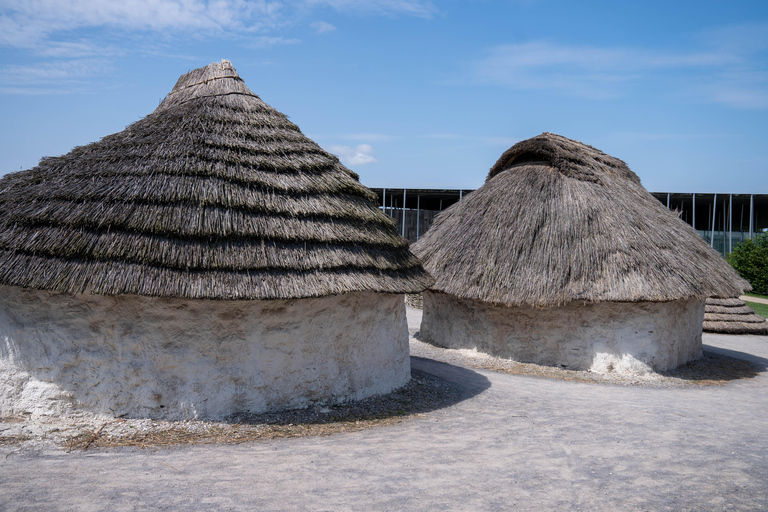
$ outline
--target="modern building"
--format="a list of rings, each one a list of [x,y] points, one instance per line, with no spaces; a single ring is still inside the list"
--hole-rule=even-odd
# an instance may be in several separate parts
[[[724,255],[730,253],[739,243],[755,234],[768,230],[768,194],[747,194],[676,192],[652,192],[653,196],[670,209],[678,211],[681,218],[690,225],[716,250]],[[435,216],[441,211],[471,193],[475,189],[429,189],[373,188],[378,197],[378,203],[383,211],[395,219],[401,234],[413,242],[417,241],[430,227]]]

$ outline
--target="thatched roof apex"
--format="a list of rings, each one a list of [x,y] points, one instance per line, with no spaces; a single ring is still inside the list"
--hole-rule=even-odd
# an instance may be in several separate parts
[[[218,63],[213,63],[205,67],[193,70],[181,76],[172,90],[160,104],[156,111],[167,109],[180,105],[194,99],[234,94],[239,95],[258,97],[250,91],[229,60],[225,59]]]
[[[665,208],[643,188],[638,177],[621,161],[582,143],[548,132],[510,147],[492,168],[483,186],[439,215],[430,229],[412,248],[436,281],[431,289],[464,298],[506,305],[557,306],[573,301],[668,301],[694,297],[704,299],[709,296],[733,297],[749,287],[718,254],[707,245],[691,227]]]
[[[361,291],[403,293],[420,291],[432,282],[390,219],[374,205],[375,195],[359,183],[358,176],[300,132],[299,128],[250,91],[227,60],[185,73],[154,112],[120,132],[59,157],[43,159],[36,168],[4,176],[0,181],[0,284],[77,293],[120,294],[219,299],[289,299]]]
[[[606,154],[590,146],[553,133],[545,132],[538,136],[519,142],[503,153],[499,159],[489,172],[486,181],[512,166],[528,162],[540,162],[545,163],[556,169],[564,176],[584,181],[599,182],[600,176],[605,174],[628,179],[639,185],[641,180],[635,173],[631,171],[624,161]]]

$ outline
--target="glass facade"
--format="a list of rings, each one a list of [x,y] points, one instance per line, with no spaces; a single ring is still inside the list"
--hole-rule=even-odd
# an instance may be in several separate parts
[[[651,194],[695,229],[706,242],[723,255],[730,253],[739,243],[757,233],[768,231],[768,194],[740,194],[656,192]],[[438,213],[471,193],[472,189],[433,189],[373,188],[373,192],[377,193],[380,208],[394,219],[401,234],[413,242],[425,233]]]

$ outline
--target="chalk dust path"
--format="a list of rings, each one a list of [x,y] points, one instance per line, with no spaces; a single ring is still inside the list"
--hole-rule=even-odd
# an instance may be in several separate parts
[[[758,302],[756,303],[768,304],[768,299],[766,299],[759,297],[755,297],[743,295],[739,297],[740,300],[745,301]]]
[[[71,453],[60,451],[14,452],[12,447],[0,447],[0,510],[262,510],[394,510],[616,510],[691,511],[768,509],[768,373],[720,386],[693,388],[655,388],[578,383],[465,369],[421,358],[412,358],[414,367],[484,391],[458,404],[397,425],[332,436],[279,440],[235,446],[201,446],[159,450],[117,449]],[[768,337],[704,335],[705,348],[768,365]]]

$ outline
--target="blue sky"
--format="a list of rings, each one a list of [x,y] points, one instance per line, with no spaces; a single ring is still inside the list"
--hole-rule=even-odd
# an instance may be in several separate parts
[[[768,193],[768,1],[683,1],[603,2],[548,0],[489,1],[363,0],[121,0],[0,0],[0,174],[33,167],[43,156],[58,155],[117,131],[153,111],[183,72],[229,58],[252,91],[293,120],[308,135],[360,174],[362,183],[371,187],[478,188],[501,153],[516,142],[548,130],[584,142],[626,161],[650,191]]]

